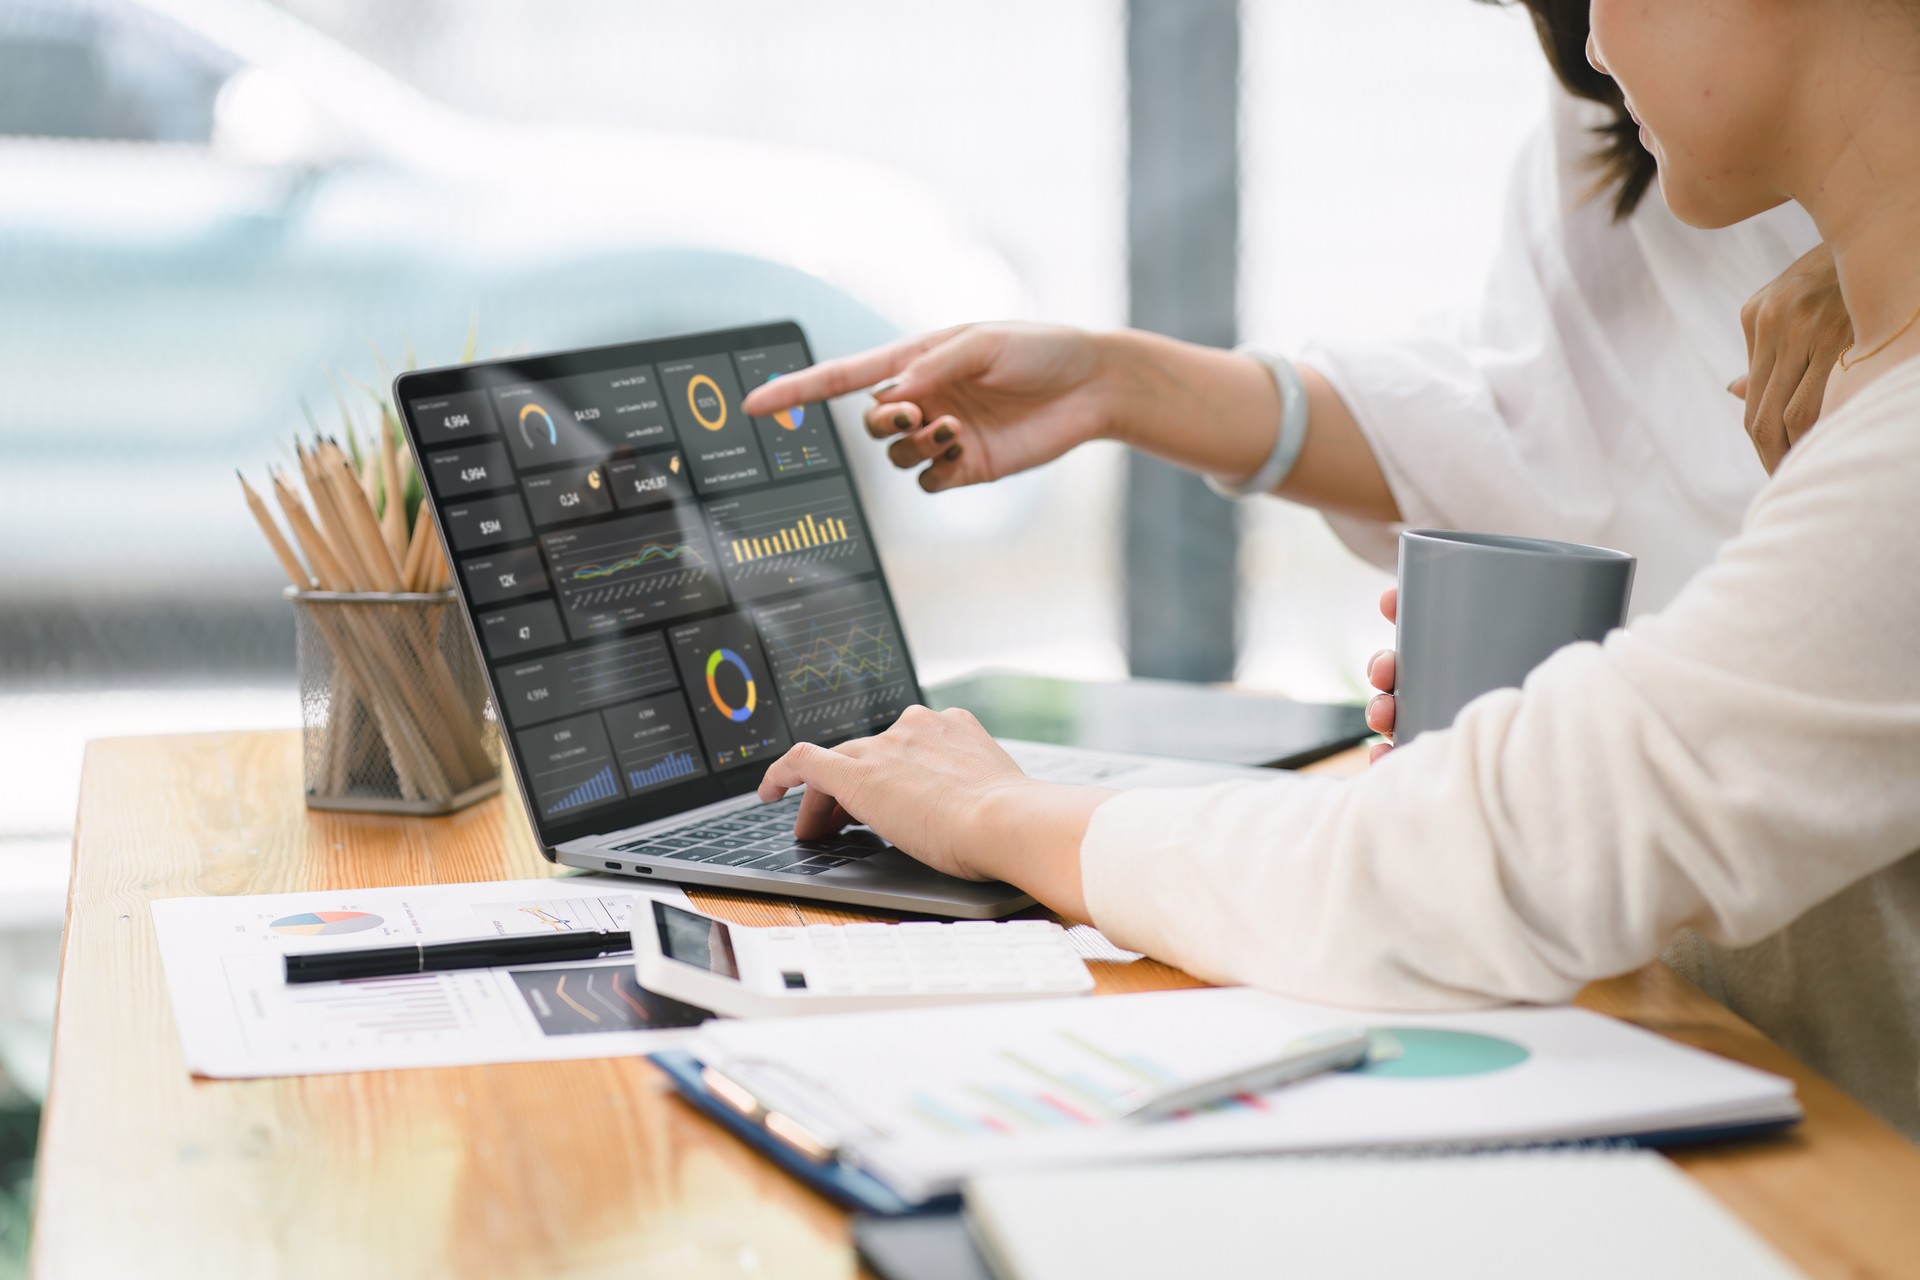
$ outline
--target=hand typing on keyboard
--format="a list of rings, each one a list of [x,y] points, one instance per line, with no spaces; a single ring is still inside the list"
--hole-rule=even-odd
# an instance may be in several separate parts
[[[1029,778],[968,712],[910,707],[886,733],[832,747],[798,744],[770,767],[759,789],[762,800],[776,801],[801,784],[806,785],[792,831],[801,841],[829,836],[856,821],[934,869],[963,878],[1008,880],[1078,919],[1087,919],[1079,878],[1078,849],[1093,809],[1114,793],[1101,788],[1042,782]]]

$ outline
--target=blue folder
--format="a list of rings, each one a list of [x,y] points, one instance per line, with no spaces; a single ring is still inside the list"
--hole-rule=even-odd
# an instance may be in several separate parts
[[[845,1207],[888,1216],[957,1209],[959,1198],[952,1195],[922,1204],[909,1202],[868,1173],[841,1161],[819,1161],[808,1157],[767,1131],[764,1127],[711,1094],[701,1079],[702,1063],[683,1050],[650,1054],[648,1058],[668,1076],[675,1088],[686,1100],[791,1174]]]

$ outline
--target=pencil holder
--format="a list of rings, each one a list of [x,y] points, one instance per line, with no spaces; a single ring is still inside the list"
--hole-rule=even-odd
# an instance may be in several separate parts
[[[449,813],[499,791],[499,735],[481,667],[450,590],[426,595],[287,591],[294,605],[303,714],[305,798],[310,808],[421,815]]]

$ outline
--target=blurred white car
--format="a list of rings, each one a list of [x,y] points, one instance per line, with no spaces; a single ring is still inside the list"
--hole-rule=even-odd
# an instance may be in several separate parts
[[[0,5],[0,543],[0,601],[253,597],[275,574],[238,502],[229,469],[277,459],[306,399],[331,420],[330,368],[374,379],[373,343],[393,359],[411,341],[427,363],[451,359],[476,314],[484,350],[564,348],[790,316],[806,325],[821,356],[852,350],[900,331],[1027,309],[1020,279],[930,192],[898,173],[838,155],[709,138],[520,127],[452,111],[268,4],[250,0],[5,0]]]

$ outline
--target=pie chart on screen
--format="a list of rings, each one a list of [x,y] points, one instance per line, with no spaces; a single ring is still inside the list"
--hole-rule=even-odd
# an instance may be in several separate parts
[[[297,936],[328,936],[354,933],[379,927],[383,922],[382,917],[369,913],[353,911],[324,911],[295,914],[273,921],[269,927],[281,934]]]
[[[795,431],[802,425],[805,419],[805,405],[777,411],[773,415],[773,420],[782,428],[789,431]],[[768,378],[769,382],[775,380],[779,375]]]

